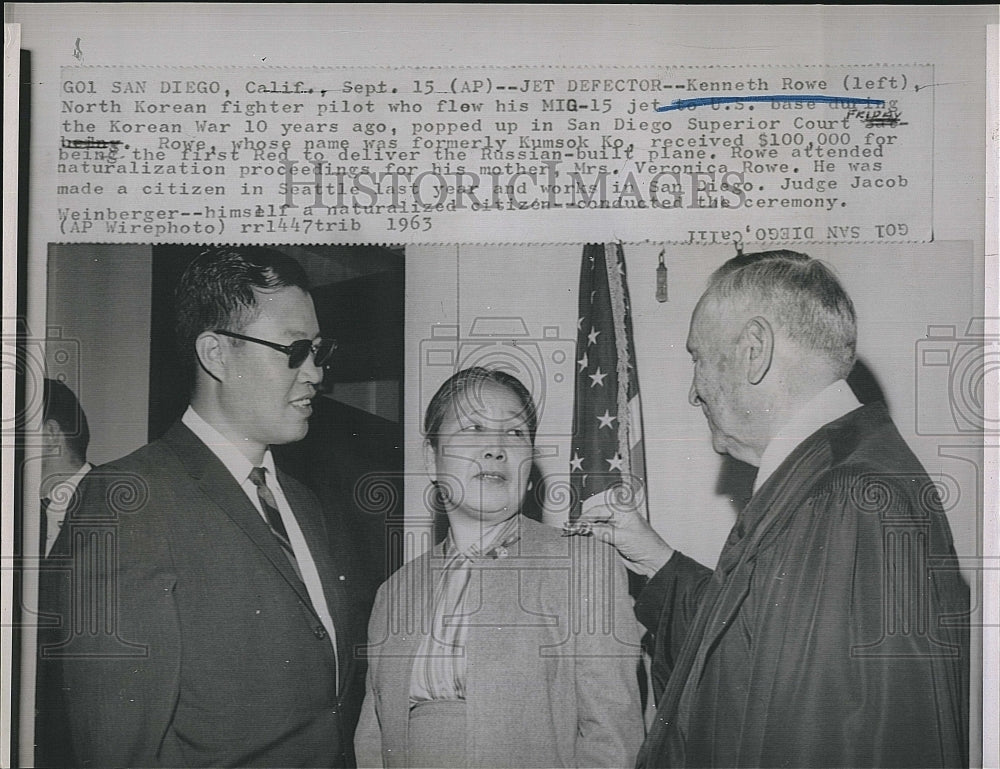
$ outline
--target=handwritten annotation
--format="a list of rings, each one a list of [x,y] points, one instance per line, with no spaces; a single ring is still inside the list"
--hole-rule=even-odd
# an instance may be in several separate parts
[[[775,95],[758,95],[738,97],[703,97],[673,100],[670,105],[658,107],[656,112],[664,112],[697,107],[738,103],[773,102],[807,102],[849,104],[858,104],[880,106],[885,104],[885,100],[860,98],[841,96],[834,96],[799,94],[785,95],[777,94]]]

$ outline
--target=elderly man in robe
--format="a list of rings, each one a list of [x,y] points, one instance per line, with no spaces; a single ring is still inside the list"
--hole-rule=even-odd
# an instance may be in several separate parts
[[[611,496],[580,519],[595,533],[612,540],[632,570],[651,577],[636,602],[636,614],[654,635],[653,675],[657,715],[637,760],[640,767],[719,766],[951,767],[968,764],[968,590],[960,575],[949,526],[931,480],[894,425],[883,402],[860,405],[845,380],[855,361],[856,322],[853,304],[831,271],[821,262],[790,251],[738,255],[714,273],[692,316],[687,346],[695,366],[689,401],[705,413],[715,450],[759,468],[752,497],[738,517],[713,572],[670,547],[631,505],[617,504]]]

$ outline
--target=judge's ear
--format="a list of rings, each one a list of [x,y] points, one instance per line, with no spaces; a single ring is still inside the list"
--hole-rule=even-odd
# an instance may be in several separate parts
[[[205,331],[200,334],[195,341],[195,351],[198,363],[202,370],[217,381],[221,381],[224,375],[227,349],[226,343],[221,339],[219,335],[209,331]]]
[[[750,319],[743,328],[742,337],[746,351],[747,379],[750,384],[757,385],[762,381],[768,372],[772,363],[774,351],[774,334],[772,326],[766,318],[757,316]]]

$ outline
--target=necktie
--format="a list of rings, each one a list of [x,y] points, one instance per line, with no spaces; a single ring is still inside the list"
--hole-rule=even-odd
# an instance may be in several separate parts
[[[47,532],[48,528],[47,511],[51,501],[50,497],[45,497],[40,500],[40,520],[39,524],[40,530],[39,557],[44,558],[47,554]]]
[[[260,467],[254,467],[249,474],[249,479],[257,488],[259,502],[272,533],[278,541],[286,557],[301,581],[302,577],[285,527],[282,520],[273,494],[267,484],[265,476],[266,468]]]

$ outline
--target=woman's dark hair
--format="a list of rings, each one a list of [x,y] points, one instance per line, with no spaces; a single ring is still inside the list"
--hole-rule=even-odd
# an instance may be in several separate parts
[[[478,367],[471,367],[458,372],[443,383],[431,400],[427,408],[424,421],[424,435],[435,450],[438,444],[438,433],[448,411],[452,408],[474,411],[476,405],[479,401],[481,388],[484,383],[493,383],[507,388],[516,395],[522,405],[522,413],[533,445],[534,443],[538,420],[537,408],[529,391],[519,379],[501,370]]]

